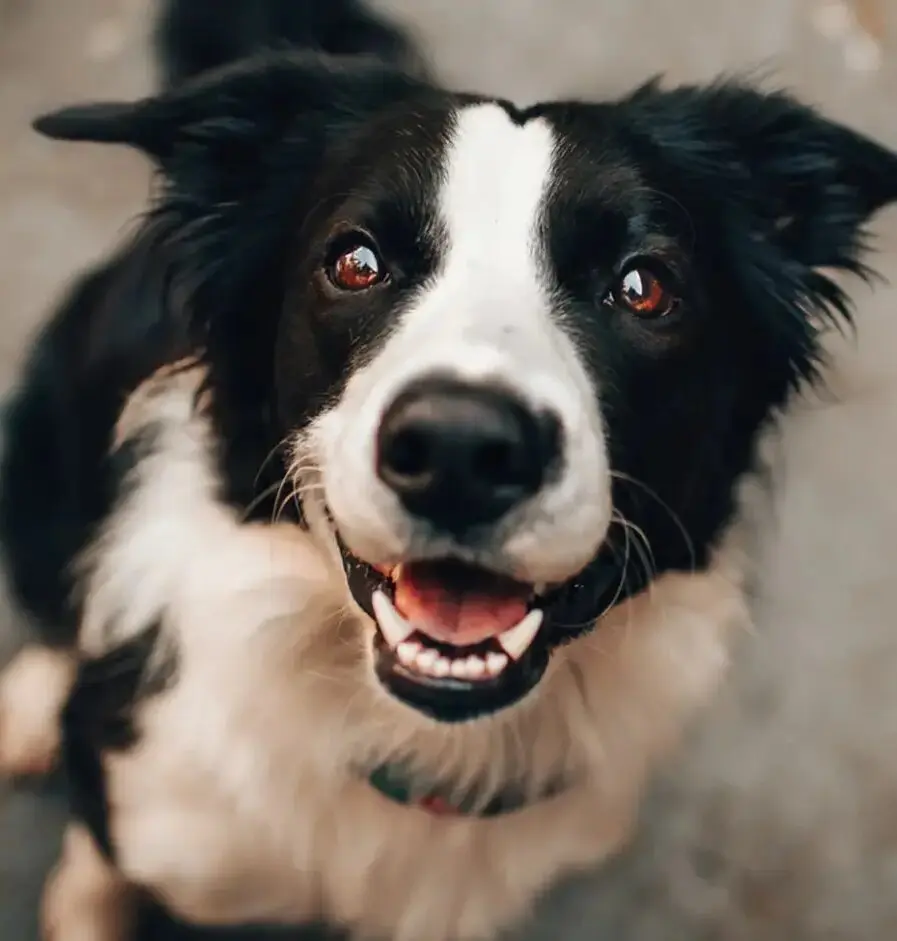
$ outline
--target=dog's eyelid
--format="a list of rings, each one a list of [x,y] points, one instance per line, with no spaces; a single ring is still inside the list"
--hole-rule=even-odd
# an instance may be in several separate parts
[[[355,248],[366,248],[373,252],[377,259],[387,267],[391,268],[386,259],[377,241],[368,230],[353,224],[333,226],[323,241],[317,254],[317,263],[319,267],[326,268],[333,264],[341,255]]]
[[[379,252],[380,248],[377,239],[368,227],[352,221],[347,220],[338,222],[332,226],[325,240],[325,251],[332,251],[335,247],[344,246],[356,241],[364,244]]]

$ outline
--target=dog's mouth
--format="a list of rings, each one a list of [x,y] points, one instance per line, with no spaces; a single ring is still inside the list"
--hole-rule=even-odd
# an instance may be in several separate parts
[[[376,675],[386,690],[402,702],[442,722],[465,721],[501,710],[519,701],[537,685],[545,671],[549,657],[549,646],[545,639],[544,589],[452,559],[408,562],[387,568],[374,568],[342,549],[349,586],[357,603],[372,617],[377,627],[372,641]]]

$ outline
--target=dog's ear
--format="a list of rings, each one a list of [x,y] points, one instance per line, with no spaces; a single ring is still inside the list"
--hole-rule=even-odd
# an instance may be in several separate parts
[[[233,115],[230,128],[224,124],[220,98],[222,93],[237,92],[231,99],[231,109],[238,109],[245,104],[247,95],[239,90],[242,84],[237,76],[226,76],[222,81],[201,83],[194,87],[183,87],[174,92],[130,102],[99,102],[73,105],[40,116],[32,123],[35,130],[50,139],[126,145],[137,149],[164,165],[190,142],[225,145],[237,129],[238,115]],[[261,112],[252,124],[264,120]]]
[[[727,83],[703,89],[688,87],[663,92],[655,82],[638,91],[630,98],[638,127],[689,175],[695,185],[708,184],[717,199],[751,226],[754,235],[773,241],[795,261],[810,267],[856,267],[862,226],[875,211],[897,199],[897,155],[863,135],[831,121],[783,93],[764,93],[742,85]]]
[[[149,133],[151,128],[147,126],[147,116],[152,99],[135,103],[96,103],[66,107],[38,117],[33,123],[33,128],[46,137],[59,140],[101,142],[133,145],[152,153],[158,144]]]
[[[130,145],[142,151],[169,170],[198,157],[224,158],[229,166],[274,136],[292,132],[300,137],[316,124],[316,116],[337,127],[420,86],[414,78],[375,60],[359,56],[343,58],[311,53],[287,53],[260,56],[204,75],[170,91],[132,103],[92,103],[68,107],[42,115],[32,123],[37,132],[54,139]]]

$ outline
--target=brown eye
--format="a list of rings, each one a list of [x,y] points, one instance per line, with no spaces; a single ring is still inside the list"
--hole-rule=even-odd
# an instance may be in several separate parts
[[[657,319],[665,317],[675,309],[678,300],[664,285],[658,276],[645,267],[633,267],[624,273],[613,293],[613,299],[615,303],[637,316],[646,319]]]
[[[375,251],[367,245],[357,244],[341,252],[329,266],[327,272],[329,280],[340,290],[352,292],[364,291],[373,287],[385,278],[384,268]]]

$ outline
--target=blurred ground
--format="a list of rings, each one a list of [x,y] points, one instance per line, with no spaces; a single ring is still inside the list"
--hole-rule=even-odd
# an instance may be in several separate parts
[[[897,493],[897,290],[883,285],[874,293],[859,285],[859,338],[833,341],[832,395],[809,401],[786,421],[777,449],[775,508],[758,557],[757,632],[744,640],[730,685],[650,804],[639,846],[611,870],[556,895],[525,936],[534,941],[811,941],[883,941],[897,936]],[[883,43],[878,50],[863,31],[843,34],[843,12],[811,0],[676,0],[551,0],[378,0],[420,31],[444,77],[453,84],[525,101],[554,94],[608,95],[662,71],[677,79],[708,79],[722,71],[754,70],[790,87],[831,114],[897,146],[897,5],[887,0],[860,1],[864,26]],[[111,149],[49,144],[28,131],[29,120],[40,110],[71,99],[135,96],[152,81],[146,58],[146,12],[150,0],[0,0],[0,390],[12,381],[25,344],[70,275],[105,251],[140,210],[148,182],[140,159]],[[38,887],[55,845],[60,812],[48,793],[0,793],[0,939],[33,941]],[[879,271],[897,279],[897,213],[878,220]],[[0,656],[15,643],[15,630],[7,611],[0,622]]]

